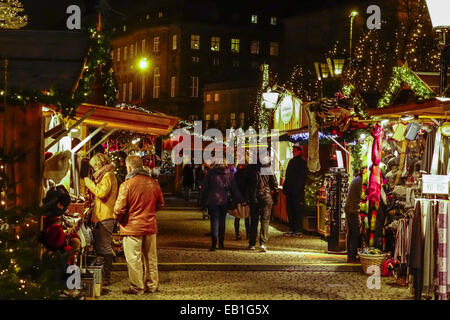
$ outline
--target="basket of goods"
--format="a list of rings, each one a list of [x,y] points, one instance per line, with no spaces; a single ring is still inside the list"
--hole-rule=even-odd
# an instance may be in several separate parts
[[[359,254],[361,264],[364,274],[369,275],[373,275],[374,271],[369,269],[369,267],[374,266],[378,267],[380,271],[380,275],[381,275],[381,271],[386,260],[388,255],[387,253],[383,253],[381,250],[374,248],[365,248],[364,250],[360,250],[358,254]]]

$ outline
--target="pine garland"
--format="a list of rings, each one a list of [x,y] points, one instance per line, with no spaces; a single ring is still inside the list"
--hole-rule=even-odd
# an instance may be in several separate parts
[[[402,83],[406,83],[410,86],[416,97],[419,102],[428,99],[435,97],[436,95],[420,78],[405,65],[400,67],[394,67],[392,77],[388,87],[381,98],[378,103],[378,108],[382,108],[388,106],[393,103],[394,100],[400,92],[402,87]]]

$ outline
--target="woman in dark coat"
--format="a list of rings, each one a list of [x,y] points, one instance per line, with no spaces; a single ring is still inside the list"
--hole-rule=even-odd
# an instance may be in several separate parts
[[[243,202],[240,193],[233,175],[226,165],[216,165],[207,172],[203,181],[202,196],[202,202],[208,209],[211,225],[211,239],[212,241],[210,251],[215,251],[217,244],[219,244],[219,249],[224,249],[225,225],[225,218],[231,202],[235,204]]]
[[[248,170],[246,165],[240,163],[234,177],[239,190],[242,196],[242,200],[247,204],[249,203],[249,199],[248,176]],[[235,230],[236,240],[241,240],[240,231],[240,218],[235,218],[234,226]],[[246,240],[249,240],[250,236],[250,216],[245,219]]]

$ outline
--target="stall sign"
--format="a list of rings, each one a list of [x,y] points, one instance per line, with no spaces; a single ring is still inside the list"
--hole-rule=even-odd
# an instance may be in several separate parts
[[[293,113],[293,101],[292,96],[288,95],[286,95],[283,99],[280,104],[280,107],[281,119],[284,124],[288,124],[291,120]]]
[[[423,180],[423,191],[421,191],[425,194],[437,194],[448,195],[449,193],[450,176],[448,175],[424,175],[422,176]]]

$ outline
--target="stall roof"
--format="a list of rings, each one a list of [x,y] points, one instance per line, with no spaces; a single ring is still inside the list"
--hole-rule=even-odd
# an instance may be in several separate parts
[[[124,130],[153,135],[165,135],[171,132],[174,126],[176,125],[179,118],[173,116],[169,116],[161,113],[147,113],[135,110],[129,110],[111,107],[102,106],[90,104],[83,104],[78,107],[75,117],[80,118],[94,108],[96,109],[93,114],[83,121],[83,123],[94,126],[100,126],[106,123],[106,128]]]
[[[440,118],[446,118],[450,119],[450,100],[446,101],[442,101],[438,99],[432,99],[419,104],[415,104],[399,105],[376,109],[369,109],[368,112],[369,116],[398,117],[402,115],[410,115],[429,118],[433,117]]]
[[[81,73],[82,68],[85,55],[88,49],[88,37],[85,33],[81,32],[47,31],[25,30],[0,30],[0,56],[2,61],[0,68],[3,74],[4,65],[3,59],[8,59],[8,87],[19,90],[34,89],[46,90],[55,87],[64,91],[68,91],[72,90],[78,79]],[[0,86],[4,87],[3,75],[0,79]]]

